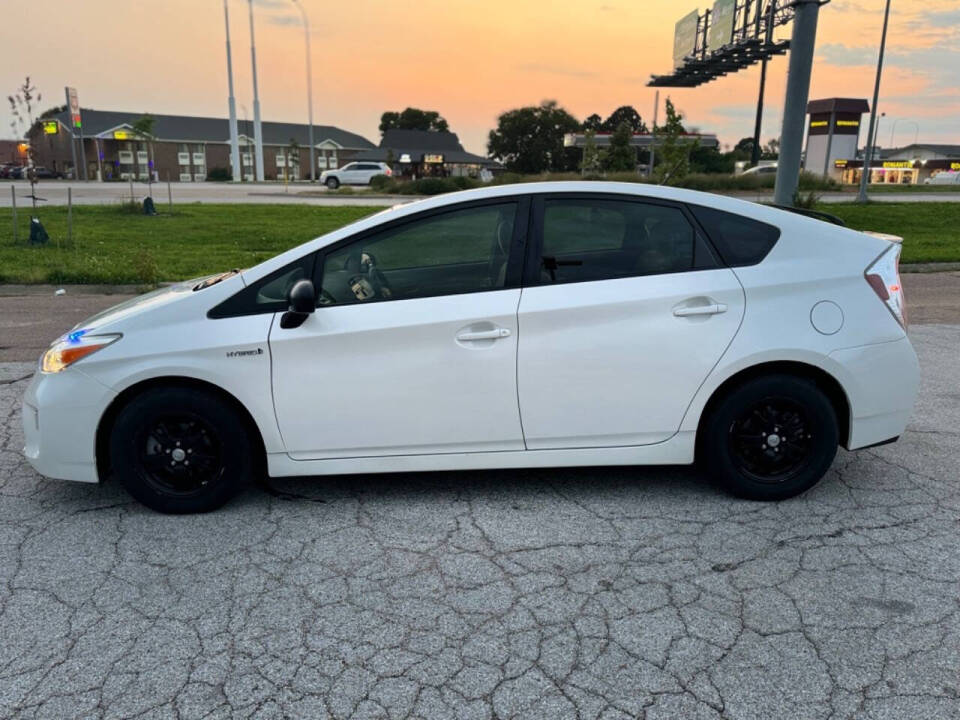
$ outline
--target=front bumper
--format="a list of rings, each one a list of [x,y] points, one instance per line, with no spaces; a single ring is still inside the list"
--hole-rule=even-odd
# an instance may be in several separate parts
[[[96,462],[96,432],[101,416],[117,394],[73,367],[53,375],[36,372],[24,395],[22,407],[22,422],[25,439],[24,456],[38,473],[51,478],[87,482],[98,482]]]
[[[908,338],[895,341],[843,349],[830,353],[830,357],[846,371],[843,384],[851,407],[850,430],[847,448],[852,450],[878,444],[896,437],[903,433],[917,397],[919,382],[919,366],[916,354]]]

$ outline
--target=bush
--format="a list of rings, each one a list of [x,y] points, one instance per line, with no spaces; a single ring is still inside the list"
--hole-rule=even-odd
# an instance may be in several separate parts
[[[206,181],[218,181],[220,182],[232,180],[232,171],[230,168],[222,167],[211,167],[206,174]]]
[[[384,192],[389,188],[394,181],[391,178],[384,174],[379,174],[374,176],[370,180],[370,187],[374,190]]]

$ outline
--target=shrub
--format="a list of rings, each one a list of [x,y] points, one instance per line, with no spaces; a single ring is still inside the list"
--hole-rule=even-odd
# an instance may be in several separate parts
[[[374,175],[370,180],[370,185],[373,190],[384,192],[389,188],[394,181],[386,175],[382,174]]]

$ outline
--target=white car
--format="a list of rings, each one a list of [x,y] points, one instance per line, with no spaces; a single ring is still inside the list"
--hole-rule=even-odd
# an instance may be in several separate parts
[[[742,175],[750,175],[771,176],[776,174],[777,170],[777,163],[773,163],[758,165],[751,167],[743,171]]]
[[[939,172],[936,176],[924,179],[924,184],[933,185],[960,185],[960,172],[954,171],[947,171],[945,172]]]
[[[320,176],[320,182],[331,189],[336,189],[341,185],[368,185],[373,177],[377,175],[392,176],[392,171],[386,163],[378,162],[351,162],[341,168],[322,172]]]
[[[898,268],[900,244],[790,212],[717,195],[638,184],[574,182],[507,185],[444,195],[381,212],[299,246],[248,270],[175,285],[126,302],[81,323],[47,349],[23,400],[25,455],[46,476],[93,483],[114,477],[143,503],[164,513],[214,510],[263,472],[272,476],[594,465],[686,464],[697,460],[732,493],[754,499],[784,499],[811,488],[829,469],[839,444],[851,450],[892,441],[903,432],[917,393],[918,363],[909,340]]]

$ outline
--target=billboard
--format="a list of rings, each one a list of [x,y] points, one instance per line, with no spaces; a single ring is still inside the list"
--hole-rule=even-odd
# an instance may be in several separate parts
[[[674,67],[677,68],[683,66],[685,57],[693,53],[696,48],[696,44],[698,25],[698,11],[694,10],[683,17],[676,23],[673,54]]]
[[[715,0],[710,16],[710,23],[707,34],[707,50],[717,50],[731,42],[733,38],[736,0]]]

